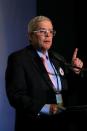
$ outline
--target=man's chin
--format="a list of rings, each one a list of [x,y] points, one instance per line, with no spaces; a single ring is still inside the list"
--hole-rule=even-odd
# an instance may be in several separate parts
[[[49,47],[42,48],[44,47],[40,48],[45,51],[45,50],[49,50],[51,48]]]

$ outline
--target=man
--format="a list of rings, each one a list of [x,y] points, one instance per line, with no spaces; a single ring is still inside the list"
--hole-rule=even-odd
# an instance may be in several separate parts
[[[73,74],[78,76],[83,66],[83,62],[78,58],[77,57],[77,53],[78,49],[76,48],[72,58],[72,66],[69,70],[67,67],[63,62],[64,58],[59,55],[57,55],[58,57],[58,61],[56,58],[54,53],[53,53],[49,50],[51,47],[53,38],[56,32],[54,31],[52,23],[50,19],[44,16],[37,16],[30,21],[28,25],[28,36],[30,43],[30,45],[25,48],[21,50],[11,54],[8,58],[8,63],[6,71],[6,90],[9,101],[11,105],[15,108],[16,112],[16,122],[15,131],[28,131],[30,128],[35,129],[58,129],[65,129],[66,122],[64,113],[67,107],[68,103],[67,95],[68,89],[67,80],[66,82],[66,77],[69,71]]]

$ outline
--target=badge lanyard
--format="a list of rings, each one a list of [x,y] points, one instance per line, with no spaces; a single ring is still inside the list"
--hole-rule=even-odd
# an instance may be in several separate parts
[[[51,64],[53,69],[56,77],[57,83],[57,89],[55,89],[56,94],[56,98],[57,104],[62,104],[63,102],[62,96],[60,92],[58,79],[58,75],[59,75],[56,71],[55,67],[54,66],[52,62]]]

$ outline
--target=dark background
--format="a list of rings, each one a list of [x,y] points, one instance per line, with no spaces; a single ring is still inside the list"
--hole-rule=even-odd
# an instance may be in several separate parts
[[[87,12],[86,3],[84,0],[83,1],[77,0],[62,0],[60,1],[56,0],[52,1],[48,0],[37,0],[37,14],[40,15],[45,15],[51,18],[54,24],[54,27],[57,32],[57,33],[54,39],[54,45],[53,45],[55,50],[56,50],[60,53],[69,61],[71,60],[74,49],[77,47],[79,48],[78,55],[84,62],[86,65],[87,61],[87,53],[86,42],[87,42],[86,38],[87,32],[86,33],[87,28],[87,24],[86,15]]]

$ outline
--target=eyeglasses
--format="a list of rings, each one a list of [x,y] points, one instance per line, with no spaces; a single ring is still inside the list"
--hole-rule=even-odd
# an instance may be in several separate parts
[[[56,32],[57,31],[53,30],[48,29],[50,30],[44,29],[39,29],[32,32],[39,33],[41,36],[48,35],[48,32],[51,36],[55,36]]]

